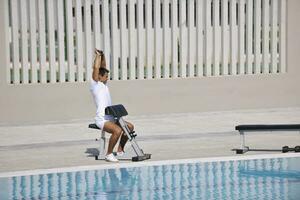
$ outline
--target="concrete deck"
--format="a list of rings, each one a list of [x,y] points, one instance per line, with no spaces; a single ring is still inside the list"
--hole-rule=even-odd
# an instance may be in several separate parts
[[[152,154],[152,160],[165,160],[223,156],[238,156],[231,149],[239,146],[239,134],[234,129],[235,126],[241,124],[263,124],[300,123],[300,107],[294,108],[283,108],[256,110],[244,110],[215,112],[187,113],[160,115],[129,116],[125,119],[135,124],[138,144],[143,148],[144,152]],[[22,170],[43,169],[67,167],[74,166],[108,164],[107,162],[99,160],[97,161],[86,153],[89,150],[94,150],[98,147],[98,143],[94,140],[100,136],[99,131],[86,128],[89,123],[93,123],[93,119],[84,119],[65,122],[50,122],[46,124],[16,125],[0,125],[0,172],[9,172]],[[251,133],[246,138],[246,144],[251,147],[280,148],[286,145],[293,147],[300,144],[300,132],[263,132],[258,133]],[[267,152],[249,152],[245,155],[256,154],[264,154]],[[123,163],[128,161],[120,161]]]

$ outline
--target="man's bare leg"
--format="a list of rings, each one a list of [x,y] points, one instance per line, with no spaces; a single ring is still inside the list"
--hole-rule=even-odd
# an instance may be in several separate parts
[[[104,131],[112,134],[109,140],[108,150],[107,151],[107,155],[111,154],[112,153],[115,146],[123,131],[122,130],[118,125],[112,122],[108,121],[109,122],[105,122],[103,129]]]

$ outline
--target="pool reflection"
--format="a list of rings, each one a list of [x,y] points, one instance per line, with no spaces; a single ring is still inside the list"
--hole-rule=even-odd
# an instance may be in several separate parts
[[[238,161],[216,162],[168,165],[126,168],[71,172],[26,176],[6,178],[0,178],[0,185],[7,185],[1,189],[0,195],[0,199],[150,199],[239,199],[297,199],[300,195],[298,188],[300,188],[300,162],[299,158],[276,158],[274,159],[263,159]]]

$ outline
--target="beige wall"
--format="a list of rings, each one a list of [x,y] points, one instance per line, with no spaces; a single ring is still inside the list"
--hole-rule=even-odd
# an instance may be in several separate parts
[[[298,65],[300,62],[300,28],[299,24],[300,12],[300,0],[288,0],[288,15],[287,19],[288,25],[287,39],[288,43],[287,45],[288,73],[275,75],[260,75],[238,76],[218,77],[187,79],[165,80],[112,81],[109,83],[114,104],[121,103],[125,105],[131,115],[139,115],[163,113],[211,111],[224,110],[263,108],[300,106],[300,68]],[[3,84],[3,79],[0,83],[0,124],[36,123],[46,121],[55,121],[88,118],[93,118],[95,111],[94,104],[90,95],[88,83],[74,83],[35,85],[16,85],[18,86]],[[4,79],[2,66],[0,78]]]

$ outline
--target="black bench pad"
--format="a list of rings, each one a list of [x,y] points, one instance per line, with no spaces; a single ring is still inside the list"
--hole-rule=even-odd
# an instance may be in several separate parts
[[[100,129],[94,122],[93,124],[89,124],[88,128],[96,129]]]
[[[235,130],[242,131],[251,131],[251,130],[256,131],[260,131],[267,130],[265,131],[280,130],[299,130],[300,132],[300,124],[280,124],[260,125],[262,124],[257,125],[253,124],[254,125],[239,125],[235,127]]]
[[[117,104],[119,105],[114,105],[106,107],[105,110],[105,114],[107,115],[111,115],[116,118],[120,118],[120,117],[128,115],[128,113],[124,106],[121,104]]]

